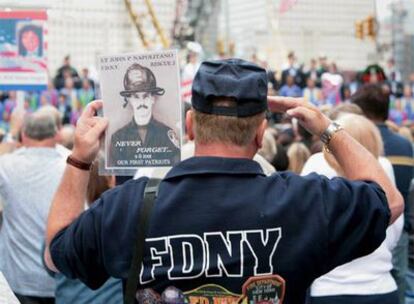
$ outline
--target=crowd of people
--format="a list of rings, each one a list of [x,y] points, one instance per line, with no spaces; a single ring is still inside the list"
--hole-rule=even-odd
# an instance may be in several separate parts
[[[297,65],[295,54],[290,52],[287,63],[278,73],[269,69],[265,70],[269,103],[267,113],[249,107],[250,113],[240,125],[251,131],[229,128],[224,132],[234,133],[242,144],[226,143],[220,153],[243,158],[248,155],[261,165],[260,174],[252,163],[229,161],[226,169],[217,169],[218,164],[207,158],[197,162],[191,158],[186,162],[190,169],[200,166],[210,174],[224,174],[218,183],[205,174],[192,187],[203,193],[203,206],[193,203],[191,195],[177,192],[171,185],[183,174],[187,168],[166,177],[172,198],[161,197],[170,201],[186,198],[194,204],[188,207],[168,207],[157,220],[166,224],[173,211],[178,215],[173,230],[182,234],[186,231],[180,224],[210,214],[212,198],[230,200],[224,194],[229,189],[228,182],[238,189],[231,198],[256,200],[253,194],[267,202],[268,209],[260,210],[259,221],[297,219],[283,237],[289,238],[289,245],[280,245],[292,256],[286,257],[279,250],[276,258],[285,263],[277,266],[279,272],[289,278],[286,288],[287,303],[300,303],[308,287],[307,301],[314,304],[335,303],[361,303],[414,304],[414,190],[413,181],[414,109],[413,90],[414,76],[405,82],[390,60],[385,71],[373,65],[364,72],[349,75],[340,73],[335,63],[328,63],[326,56],[311,61],[309,67]],[[131,259],[130,254],[121,245],[132,237],[125,231],[132,223],[124,218],[130,209],[121,208],[122,216],[101,205],[100,194],[122,182],[120,177],[99,177],[95,165],[90,175],[80,175],[76,172],[64,172],[66,159],[76,144],[74,126],[79,118],[89,127],[86,107],[95,97],[96,83],[89,78],[87,69],[83,69],[80,77],[68,56],[45,92],[27,94],[23,111],[16,111],[16,96],[14,92],[4,92],[0,104],[0,128],[4,129],[0,139],[0,196],[3,207],[0,219],[0,269],[21,303],[119,303],[123,300],[121,278],[125,278],[129,265],[123,265],[122,258]],[[205,99],[199,101],[200,108],[187,108],[187,130],[193,130],[191,122],[210,127],[209,132],[188,131],[182,150],[182,160],[198,153],[203,147],[207,156],[216,156],[197,140],[203,133],[207,143],[214,142],[214,127],[226,124],[220,118],[208,125],[208,115],[201,106]],[[275,198],[285,199],[286,207],[296,199],[296,211],[286,210],[286,218],[278,217],[268,193],[248,189],[251,182],[262,183],[256,174],[270,176],[275,172],[280,172],[284,184],[280,188],[299,187],[289,199],[283,192],[274,189]],[[391,223],[386,230],[378,232],[388,218],[380,207],[369,203],[384,194],[375,184],[366,189],[360,184],[352,184],[333,178],[338,176],[353,179],[367,179],[379,184],[385,191],[390,205],[394,200],[390,199],[391,188],[396,187],[404,200],[404,215],[398,215],[391,205]],[[56,191],[78,208],[76,212],[66,209],[58,210],[56,199],[53,208],[58,222],[68,225],[95,200],[100,200],[88,214],[94,218],[83,216],[67,229],[45,239],[49,211]],[[311,124],[309,117],[319,117],[339,124],[358,144],[345,138],[343,144],[328,146],[321,138],[320,126]],[[376,159],[387,175],[386,182],[373,176],[378,168],[365,164],[372,171],[369,175],[359,159],[353,165],[338,151],[349,145],[357,151],[369,151],[366,161]],[[237,221],[250,223],[250,229],[260,229],[249,217],[259,211],[245,203],[245,212],[219,203],[212,208],[223,213],[240,213],[240,219],[229,219],[226,227],[238,227]],[[183,78],[191,78],[201,70],[193,53],[183,71]],[[274,96],[301,97],[311,105],[304,107],[296,103],[280,111],[281,106],[293,101],[279,101]],[[317,198],[334,187],[324,211],[304,197]],[[152,275],[154,280],[163,277],[157,268],[165,261],[157,256],[158,262],[153,261]],[[91,233],[104,234],[103,230],[121,236],[115,240],[99,239]],[[319,212],[327,212],[316,226],[305,219],[305,214],[312,219]],[[234,257],[227,254],[227,260],[216,259],[217,270],[228,272],[224,264]],[[240,106],[235,99],[216,100],[219,106]],[[159,298],[152,294],[139,294],[145,299],[155,297],[153,303],[161,303],[168,289]],[[263,80],[262,69],[249,66],[249,73]],[[328,204],[335,204],[339,196],[347,211],[335,209]],[[77,190],[83,182],[86,195],[79,204]],[[55,265],[43,255],[52,246]],[[242,71],[246,63],[224,61],[223,65],[236,65]],[[229,146],[246,147],[248,152],[226,150]],[[328,247],[317,238],[325,235],[329,228]],[[325,185],[325,179],[313,176],[312,171],[335,181]],[[123,203],[121,198],[110,192],[115,205]],[[86,256],[90,252],[104,252],[109,256]],[[124,228],[115,227],[115,221],[125,220]],[[63,274],[53,274],[48,270],[56,266]],[[53,221],[49,218],[48,230],[56,230]],[[150,255],[157,255],[163,249],[154,247]],[[277,230],[267,229],[267,241]],[[231,174],[237,175],[238,185],[229,179]],[[363,210],[358,204],[364,204],[376,211]],[[245,82],[260,91],[256,81]],[[166,229],[161,228],[157,235],[169,235]],[[267,125],[261,125],[261,114],[267,118]],[[65,191],[59,184],[62,179],[67,182]],[[92,147],[85,155],[95,158]],[[77,243],[70,241],[81,230]],[[262,233],[262,241],[254,244],[263,247],[265,240]],[[183,249],[190,243],[190,239],[182,242]],[[251,61],[265,67],[256,57]],[[296,292],[290,282],[294,282],[300,292]],[[255,98],[263,105],[263,96]],[[89,224],[93,232],[83,230]],[[179,215],[175,208],[179,208],[185,215]],[[179,286],[192,285],[187,280]],[[304,217],[292,216],[299,211]],[[357,157],[349,150],[349,158]],[[78,157],[80,135],[78,130]],[[144,187],[137,183],[139,189],[143,191]],[[227,69],[217,69],[218,74]],[[313,184],[323,184],[320,189]],[[267,184],[260,189],[267,191]],[[179,238],[174,235],[168,241]],[[226,84],[215,84],[216,88]],[[357,163],[361,172],[355,169]],[[237,87],[232,93],[237,95]]]
[[[75,125],[82,111],[89,102],[95,99],[95,81],[91,79],[88,68],[83,68],[81,74],[71,65],[70,56],[66,56],[62,65],[57,71],[55,77],[50,79],[46,90],[42,91],[34,91],[24,92],[22,110],[28,113],[34,112],[39,108],[43,106],[50,105],[58,109],[62,116],[63,124],[70,124]],[[4,131],[8,131],[10,127],[10,121],[12,113],[17,106],[17,95],[16,91],[5,91],[0,93],[0,128]]]
[[[308,65],[298,63],[294,52],[290,52],[287,57],[287,61],[279,72],[268,68],[269,86],[269,94],[290,97],[302,97],[318,107],[329,108],[344,102],[350,102],[350,98],[362,84],[367,83],[379,84],[390,99],[389,116],[389,120],[394,122],[398,125],[410,125],[414,119],[414,72],[407,79],[403,79],[401,72],[396,68],[394,60],[390,57],[385,68],[378,65],[371,65],[363,70],[357,71],[340,71],[335,62],[329,62],[326,56],[321,54],[318,59],[312,58]],[[266,67],[268,63],[258,60],[256,56],[251,59],[258,64]]]
[[[390,57],[384,70],[378,65],[369,66],[365,70],[340,72],[335,62],[330,62],[326,55],[321,54],[318,58],[311,59],[309,64],[299,63],[294,52],[290,52],[287,57],[287,61],[278,72],[268,67],[268,63],[253,55],[251,61],[267,69],[269,82],[269,95],[274,95],[290,97],[302,97],[319,107],[331,107],[343,102],[349,102],[352,94],[364,83],[379,83],[390,98],[389,119],[399,125],[410,126],[414,119],[414,72],[407,79],[403,79],[401,73],[395,66],[394,60]],[[69,55],[64,58],[62,66],[57,70],[55,76],[51,78],[45,91],[24,92],[24,110],[31,113],[43,105],[52,105],[59,110],[63,118],[63,123],[75,125],[82,111],[89,102],[99,96],[99,92],[95,92],[96,81],[91,78],[88,68],[83,68],[80,73],[72,66]],[[195,52],[189,52],[186,65],[184,64],[181,72],[182,80],[182,100],[190,103],[192,79],[199,65],[199,54]],[[10,127],[10,116],[17,104],[15,91],[0,91],[0,130],[8,131]]]

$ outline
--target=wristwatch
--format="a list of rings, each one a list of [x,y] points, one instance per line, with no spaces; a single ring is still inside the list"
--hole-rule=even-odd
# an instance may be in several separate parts
[[[343,129],[339,124],[335,122],[331,122],[325,131],[321,134],[320,139],[324,144],[325,146],[325,148],[327,148],[334,134],[339,131]]]

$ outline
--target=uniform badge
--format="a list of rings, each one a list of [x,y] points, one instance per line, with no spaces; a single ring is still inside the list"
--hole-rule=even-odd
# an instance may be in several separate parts
[[[161,297],[157,292],[152,289],[148,288],[144,289],[141,289],[136,292],[136,300],[141,304],[162,304]]]
[[[243,285],[242,289],[243,293],[243,298],[241,303],[258,304],[282,304],[283,302],[285,291],[285,280],[281,277],[277,275],[271,275],[267,276],[262,276],[252,277],[247,280]]]
[[[182,291],[172,286],[171,287],[166,288],[161,295],[152,289],[151,288],[141,289],[136,292],[136,299],[139,304],[185,304],[185,299],[184,295]]]
[[[172,286],[171,286],[164,290],[164,291],[161,296],[163,304],[184,304],[185,302],[185,300],[184,295],[182,291]]]
[[[168,137],[173,144],[179,149],[180,147],[179,141],[177,136],[175,132],[173,130],[169,130],[167,133]]]
[[[225,304],[237,304],[239,300],[241,295],[235,294],[229,291],[223,287],[215,284],[208,284],[199,287],[195,289],[184,293],[188,304],[201,304],[199,303],[208,304],[218,304],[216,303]]]

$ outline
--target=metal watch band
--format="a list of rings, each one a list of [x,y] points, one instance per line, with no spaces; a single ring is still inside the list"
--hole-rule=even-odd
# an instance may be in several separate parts
[[[92,163],[86,163],[78,160],[69,155],[67,158],[66,163],[77,168],[81,170],[89,171],[92,165]]]
[[[320,137],[321,141],[327,146],[335,133],[341,130],[342,130],[342,128],[339,124],[335,122],[331,122],[327,128],[322,134]]]

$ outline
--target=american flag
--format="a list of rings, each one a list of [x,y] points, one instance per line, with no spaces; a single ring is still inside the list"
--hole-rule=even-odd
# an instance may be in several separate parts
[[[295,5],[298,0],[280,0],[279,13],[282,14],[286,13],[288,11]]]
[[[192,93],[191,88],[192,90],[192,85],[193,79],[189,79],[185,80],[182,80],[181,83],[181,100],[185,102],[191,103],[191,99]]]

